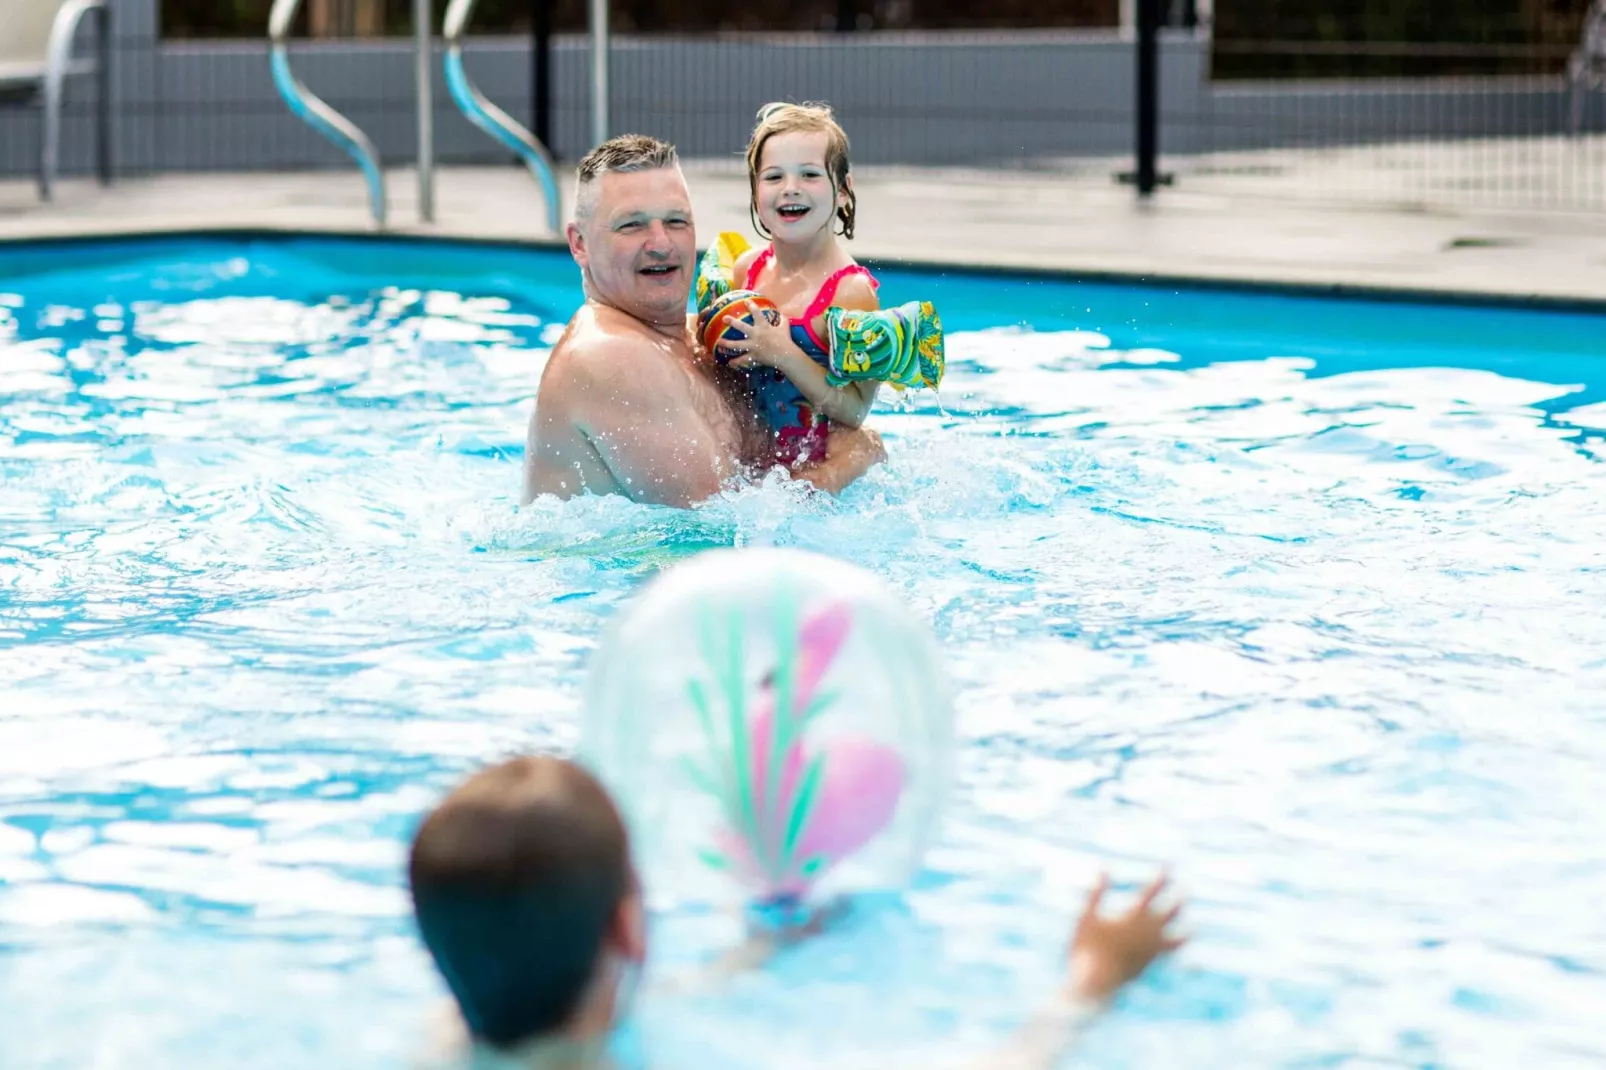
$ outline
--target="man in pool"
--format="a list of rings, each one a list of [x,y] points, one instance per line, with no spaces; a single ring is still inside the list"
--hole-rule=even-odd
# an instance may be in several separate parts
[[[455,1063],[506,1060],[506,1065],[598,1070],[610,1066],[609,1036],[628,1010],[628,993],[646,958],[645,907],[625,828],[615,805],[599,782],[575,763],[551,757],[517,757],[482,771],[455,789],[423,821],[410,848],[409,879],[414,912],[423,940],[455,999],[460,1019],[455,1042],[441,1055]],[[1071,942],[1066,982],[1045,1011],[1023,1033],[1017,1048],[979,1065],[994,1070],[1050,1070],[1080,1026],[1157,958],[1182,944],[1166,931],[1181,909],[1154,910],[1164,879],[1151,883],[1131,910],[1111,920],[1099,914],[1105,883],[1102,878],[1087,902]]]
[[[574,222],[566,228],[571,252],[581,270],[586,302],[573,317],[545,367],[528,433],[523,500],[542,495],[621,494],[642,502],[686,507],[712,497],[760,453],[764,439],[748,405],[739,403],[740,374],[723,369],[698,346],[686,308],[696,266],[695,235],[689,195],[673,146],[649,137],[626,134],[596,147],[579,164]],[[878,436],[866,430],[844,430],[830,437],[825,460],[792,472],[821,490],[837,493],[885,457]]]

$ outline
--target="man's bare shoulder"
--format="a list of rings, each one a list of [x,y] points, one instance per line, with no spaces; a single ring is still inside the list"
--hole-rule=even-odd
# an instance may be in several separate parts
[[[575,314],[563,336],[555,346],[548,363],[575,372],[609,363],[625,353],[645,346],[650,341],[634,328],[628,318],[611,315],[612,310],[587,304]]]
[[[665,361],[652,358],[674,359],[675,343],[616,310],[588,305],[577,314],[563,337],[554,348],[543,377],[543,387],[549,377],[556,382],[591,384],[614,382],[625,377],[640,377]]]
[[[587,308],[578,313],[565,335],[554,348],[541,377],[537,401],[538,408],[544,406],[550,415],[567,414],[565,418],[578,419],[615,395],[630,382],[632,366],[637,369],[635,376],[639,381],[642,366],[650,363],[651,340],[629,330],[609,329],[598,323],[594,310]]]

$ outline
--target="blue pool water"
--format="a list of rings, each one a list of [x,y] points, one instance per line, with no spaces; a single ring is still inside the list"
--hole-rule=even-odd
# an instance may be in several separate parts
[[[577,686],[601,626],[647,577],[706,547],[779,543],[855,557],[889,578],[938,632],[959,690],[961,778],[941,843],[907,897],[863,906],[836,932],[727,990],[646,1001],[637,1030],[666,1068],[935,1066],[995,1044],[1053,984],[1070,913],[1101,866],[1130,886],[1164,862],[1189,896],[1193,944],[1088,1036],[1070,1064],[1089,1067],[1598,1066],[1605,1060],[1606,744],[1606,467],[1606,317],[885,271],[886,296],[938,300],[950,332],[945,394],[877,411],[892,461],[838,502],[810,501],[773,482],[682,514],[607,499],[516,507],[523,430],[545,349],[579,297],[573,265],[558,254],[392,242],[185,240],[0,249],[0,1067],[407,1067],[441,990],[414,941],[399,875],[406,840],[419,813],[468,768],[516,748],[573,745]],[[726,918],[672,911],[655,922],[658,974],[684,967],[732,936]]]

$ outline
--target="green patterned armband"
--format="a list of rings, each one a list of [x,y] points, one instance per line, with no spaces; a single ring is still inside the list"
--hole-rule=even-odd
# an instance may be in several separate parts
[[[945,363],[943,335],[939,318],[931,302],[913,302],[873,312],[828,308],[826,337],[831,346],[826,380],[835,387],[850,381],[883,381],[900,388],[915,387],[938,388],[943,375]]]
[[[736,260],[748,247],[744,238],[734,232],[723,232],[709,247],[700,259],[695,284],[696,308],[700,314],[710,303],[735,288],[732,274]]]

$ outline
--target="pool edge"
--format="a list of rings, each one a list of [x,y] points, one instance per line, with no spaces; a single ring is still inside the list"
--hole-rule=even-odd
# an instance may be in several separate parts
[[[1106,284],[1307,297],[1357,301],[1518,309],[1606,316],[1606,296],[1407,286],[1341,281],[1298,281],[1267,278],[1251,274],[1232,275],[1171,273],[1019,263],[1001,257],[988,262],[867,254],[856,259],[870,267],[939,276],[957,272],[994,278]],[[244,225],[180,225],[158,228],[104,229],[0,238],[0,256],[8,249],[181,239],[268,241],[312,238],[369,243],[436,244],[518,251],[568,251],[567,242],[561,238],[499,237],[475,234],[445,234],[407,229],[381,231],[339,227],[297,227],[255,223]]]

